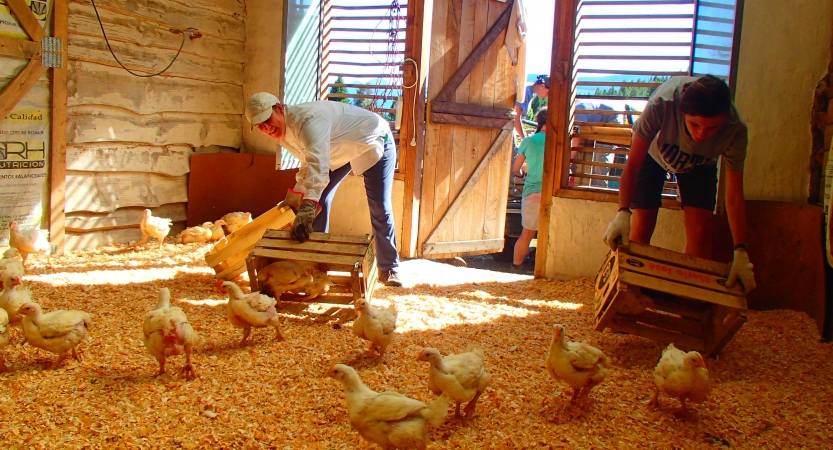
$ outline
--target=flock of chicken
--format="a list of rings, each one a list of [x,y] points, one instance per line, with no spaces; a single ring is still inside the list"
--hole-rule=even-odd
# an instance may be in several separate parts
[[[180,244],[210,242],[214,242],[252,222],[252,214],[248,212],[233,212],[225,215],[219,220],[212,222],[206,222],[201,225],[184,229],[176,238],[175,242]],[[140,224],[140,229],[142,233],[142,238],[133,244],[134,246],[143,245],[151,238],[158,239],[161,248],[172,227],[172,219],[153,216],[150,209],[145,209]]]
[[[484,355],[480,349],[470,345],[464,353],[443,356],[434,348],[422,349],[416,359],[429,363],[428,388],[439,397],[427,404],[394,391],[376,392],[367,387],[353,368],[343,364],[335,364],[326,374],[342,383],[350,423],[363,438],[384,448],[425,448],[429,441],[428,430],[444,422],[450,403],[455,403],[455,419],[463,419],[460,410],[463,403],[466,417],[473,416],[478,399],[492,381],[483,363]],[[8,325],[21,327],[25,342],[59,356],[52,364],[53,369],[71,354],[78,362],[82,360],[77,347],[86,338],[92,317],[84,311],[58,310],[44,313],[21,282],[28,254],[48,252],[48,241],[36,230],[21,230],[14,221],[10,225],[10,248],[0,261],[0,372],[7,370],[1,350],[9,342]],[[326,274],[314,264],[294,261],[278,261],[257,273],[262,291],[245,294],[237,284],[227,281],[217,283],[216,290],[228,295],[227,317],[232,326],[244,330],[240,346],[246,346],[252,328],[271,327],[275,328],[275,340],[284,341],[277,312],[283,292],[303,292],[313,297],[325,292],[332,284]],[[603,381],[611,369],[608,358],[601,350],[583,342],[566,341],[564,326],[556,324],[545,364],[548,372],[556,381],[572,388],[571,403],[583,401],[592,389]],[[187,361],[181,371],[188,381],[198,376],[190,357],[198,337],[181,308],[170,306],[170,291],[162,287],[155,308],[146,314],[143,324],[144,343],[148,351],[159,363],[158,375],[165,373],[167,357],[184,353]],[[710,392],[708,373],[703,357],[697,352],[682,352],[671,344],[664,351],[654,371],[655,390],[650,406],[659,406],[659,392],[680,399],[682,411],[686,411],[686,401],[704,402]],[[395,302],[387,308],[376,308],[363,298],[355,301],[356,318],[352,327],[353,335],[370,342],[368,351],[379,356],[380,362],[395,333],[397,314]],[[142,223],[143,243],[150,237],[163,240],[170,228],[170,220],[153,217],[147,209]],[[226,216],[210,226],[244,226],[250,214],[237,220]]]

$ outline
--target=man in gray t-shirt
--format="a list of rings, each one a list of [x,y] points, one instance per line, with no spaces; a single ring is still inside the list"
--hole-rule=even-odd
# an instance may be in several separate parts
[[[721,155],[726,166],[726,209],[735,246],[734,257],[726,285],[730,287],[739,279],[746,293],[755,288],[754,272],[747,253],[746,232],[746,206],[743,191],[743,170],[747,144],[747,129],[731,100],[729,88],[722,79],[709,75],[701,77],[673,77],[656,89],[633,128],[633,138],[625,168],[620,180],[619,210],[604,235],[603,241],[615,250],[620,237],[624,245],[631,240],[649,244],[656,223],[663,187],[670,172],[675,175],[684,212],[686,233],[686,254],[711,259],[712,233],[712,212],[715,206],[717,177],[716,162]]]

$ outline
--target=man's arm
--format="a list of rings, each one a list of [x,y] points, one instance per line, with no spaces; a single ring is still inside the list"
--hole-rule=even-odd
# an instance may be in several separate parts
[[[634,133],[628,155],[626,165],[620,178],[620,182],[619,193],[620,197],[619,202],[619,208],[630,208],[631,202],[635,192],[637,176],[648,154],[650,143],[635,134]]]
[[[525,137],[522,126],[522,122],[521,122],[523,114],[523,110],[520,106],[516,104],[514,108],[515,111],[514,126],[516,133],[523,139]]]
[[[729,223],[735,246],[747,242],[747,223],[746,204],[743,189],[743,169],[739,170],[726,170],[726,209]]]

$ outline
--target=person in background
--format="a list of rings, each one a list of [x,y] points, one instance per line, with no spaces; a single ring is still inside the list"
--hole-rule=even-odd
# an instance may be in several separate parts
[[[337,187],[350,172],[363,176],[370,214],[380,279],[387,286],[402,286],[397,270],[399,263],[392,208],[392,191],[396,161],[396,150],[388,122],[373,112],[341,102],[317,101],[290,106],[281,104],[275,96],[266,92],[259,92],[249,97],[245,110],[247,120],[265,134],[273,138],[301,162],[294,189],[289,190],[283,203],[297,212],[290,234],[295,241],[304,242],[312,231],[328,232],[331,206]]]
[[[548,98],[549,92],[549,76],[545,75],[539,75],[534,83],[526,87],[523,102],[516,102],[514,110],[515,110],[514,129],[518,136],[522,139],[526,137],[522,125],[522,121],[527,115],[533,96],[534,95],[544,99]]]
[[[631,240],[649,244],[655,227],[664,183],[669,172],[675,173],[684,214],[686,234],[686,253],[697,257],[711,258],[712,234],[712,212],[715,208],[717,188],[717,158],[721,156],[726,167],[726,209],[734,244],[734,256],[726,285],[730,287],[739,279],[746,294],[756,287],[752,265],[748,256],[746,206],[743,189],[743,171],[747,148],[747,128],[731,100],[730,90],[724,81],[711,75],[700,77],[673,77],[661,85],[651,96],[633,129],[633,140],[620,182],[619,210],[603,236],[603,241],[613,249],[617,247],[619,238],[625,245]]]
[[[513,166],[513,175],[525,178],[522,195],[521,212],[521,220],[523,229],[514,246],[513,263],[513,269],[519,269],[529,252],[530,241],[537,235],[541,196],[541,192],[544,157],[544,148],[548,115],[546,106],[538,111],[536,118],[537,126],[535,134],[523,140]],[[527,165],[527,172],[525,175],[522,170],[525,161]]]

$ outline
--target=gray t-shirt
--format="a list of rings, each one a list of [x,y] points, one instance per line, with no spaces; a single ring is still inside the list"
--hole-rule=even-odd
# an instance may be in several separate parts
[[[729,170],[743,170],[748,138],[746,126],[733,104],[728,119],[715,134],[700,142],[693,141],[686,130],[683,114],[678,110],[684,84],[695,81],[698,77],[673,77],[661,85],[651,96],[643,112],[639,117],[633,128],[634,134],[651,143],[649,149],[649,155],[666,170],[673,173],[684,173],[690,171],[695,165],[716,164],[718,157],[722,156]]]

